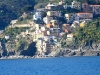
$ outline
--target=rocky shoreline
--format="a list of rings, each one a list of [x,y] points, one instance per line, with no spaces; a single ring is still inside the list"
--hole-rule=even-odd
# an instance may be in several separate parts
[[[0,59],[22,59],[25,58],[23,59],[28,58],[49,58],[54,56],[45,56],[47,55],[43,56],[36,56],[38,55],[32,57],[28,56],[10,56],[6,57],[8,56],[2,57]]]
[[[67,53],[63,52],[65,53],[61,52],[57,54],[59,55],[41,55],[27,56],[20,55],[16,56],[17,55],[7,56],[1,57],[0,59],[16,59],[29,58],[46,58],[59,57],[65,57],[78,56],[100,56],[100,51],[92,51],[88,50],[90,51],[71,51],[70,53],[66,52]],[[68,51],[68,50],[67,49],[67,51]]]
[[[64,47],[66,48],[58,47],[56,49],[56,47],[52,49],[50,53],[48,54],[46,54],[42,55],[38,53],[38,50],[37,52],[35,46],[34,48],[35,44],[36,43],[31,43],[28,48],[27,50],[22,50],[24,49],[17,51],[19,52],[15,51],[10,51],[12,52],[8,51],[11,49],[7,50],[8,48],[5,47],[5,44],[1,44],[2,47],[0,47],[0,59],[13,59],[28,58],[42,58],[57,57],[63,57],[78,56],[100,56],[100,45],[97,46],[99,47],[92,46],[94,47],[84,46],[86,47],[73,48],[72,46],[70,47]]]

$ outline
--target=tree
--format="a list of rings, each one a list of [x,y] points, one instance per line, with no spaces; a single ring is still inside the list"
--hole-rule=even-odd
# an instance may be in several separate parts
[[[80,28],[80,27],[76,30],[75,34],[74,38],[75,36],[75,43],[76,41],[78,45],[87,46],[93,47],[92,46],[93,44],[97,44],[100,43],[100,19],[99,18],[95,20],[90,22],[87,24],[86,25],[84,28]]]
[[[32,5],[27,5],[21,9],[21,12],[29,12],[34,10],[34,6]]]

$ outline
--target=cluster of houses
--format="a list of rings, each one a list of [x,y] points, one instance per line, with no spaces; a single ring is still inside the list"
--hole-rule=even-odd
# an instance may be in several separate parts
[[[40,53],[41,54],[47,53],[46,54],[50,53],[53,49],[53,48],[58,47],[62,46],[61,45],[59,42],[59,41],[64,34],[67,33],[66,38],[67,36],[66,43],[67,43],[71,42],[73,38],[73,36],[72,32],[75,31],[75,28],[81,26],[79,27],[84,27],[85,24],[90,21],[93,20],[95,15],[100,15],[100,5],[90,5],[87,3],[81,3],[77,1],[73,1],[70,5],[65,4],[64,6],[64,1],[62,0],[57,4],[58,3],[50,3],[46,6],[44,7],[46,8],[37,9],[34,14],[33,17],[33,19],[34,21],[39,20],[38,24],[37,22],[35,25],[36,31],[34,33],[33,41],[36,41],[37,43],[37,49]],[[68,8],[71,9],[75,9],[80,10],[80,12],[72,13],[64,13],[63,15],[62,10],[67,10]],[[44,10],[46,12],[46,16],[44,17],[40,14],[43,14]],[[42,21],[40,24],[39,22],[41,21],[42,19]]]
[[[24,26],[26,27],[26,26],[35,28],[35,31],[30,33],[28,30],[24,33],[32,35],[33,41],[36,42],[37,42],[36,45],[38,53],[39,54],[41,55],[45,54],[49,54],[55,47],[58,48],[61,46],[61,39],[65,33],[67,33],[66,38],[67,36],[66,42],[65,40],[66,44],[68,44],[73,40],[73,36],[72,32],[74,32],[76,28],[80,26],[80,27],[84,27],[86,23],[92,20],[93,20],[95,15],[100,15],[100,5],[90,5],[87,3],[81,3],[77,1],[76,0],[71,3],[71,5],[69,5],[65,4],[63,0],[62,0],[58,3],[51,3],[51,2],[44,8],[39,9],[35,10],[33,15],[33,19],[31,23],[32,24],[28,24]],[[62,12],[63,10],[66,11],[66,10],[69,11],[66,9],[73,9],[80,10],[80,12],[72,13],[66,13],[68,12],[64,13]],[[45,14],[46,12],[46,16],[43,16],[43,14]],[[16,21],[15,19],[13,23],[16,23]],[[16,25],[17,27],[19,26],[17,25]],[[14,25],[16,24],[11,24]],[[21,26],[23,27],[22,24]],[[24,14],[25,16],[25,13]]]

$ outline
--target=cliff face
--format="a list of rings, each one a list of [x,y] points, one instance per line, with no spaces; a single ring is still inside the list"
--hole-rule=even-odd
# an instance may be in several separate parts
[[[24,47],[27,46],[22,44],[17,48],[19,49],[13,50],[16,48],[12,48],[8,47],[11,45],[9,43],[9,46],[6,46],[6,43],[2,42],[1,41],[0,52],[0,57],[7,56],[15,55],[18,56],[22,55],[25,56],[34,56],[36,51],[37,50],[35,46],[37,44],[34,42],[32,42],[27,45],[29,45],[27,49],[25,51]]]
[[[76,48],[70,48],[72,47],[68,48],[69,47],[61,48],[56,48],[48,55],[56,57],[63,56],[100,56],[100,44],[97,45],[99,46],[93,45],[92,47],[88,46],[82,47],[84,48],[80,47],[82,48],[78,48],[74,49]]]
[[[100,44],[97,46],[95,46],[91,48],[89,46],[82,48],[75,49],[67,48],[54,48],[51,53],[47,54],[50,56],[58,57],[63,56],[100,56]],[[7,45],[3,42],[1,42],[0,51],[0,57],[7,56],[15,55],[16,56],[21,56],[19,55],[28,56],[32,56],[36,55],[37,49],[35,46],[36,44],[36,42],[33,42],[29,43],[27,48],[25,49],[26,44],[25,46],[25,44],[21,44],[18,48],[19,49],[14,50],[12,47],[12,49],[8,47],[4,46]]]
[[[28,50],[22,50],[20,53],[20,55],[28,56],[32,56],[35,55],[35,54],[37,50],[35,46],[36,44],[37,43],[33,42],[31,43],[30,43],[27,49]]]
[[[1,48],[0,53],[0,57],[5,56],[7,56],[7,51],[5,45],[5,43],[3,42],[1,42]]]

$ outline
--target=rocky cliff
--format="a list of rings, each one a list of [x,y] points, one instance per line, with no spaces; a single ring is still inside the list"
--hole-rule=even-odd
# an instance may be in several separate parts
[[[34,42],[32,42],[28,44],[28,48],[25,49],[26,44],[25,46],[25,44],[21,44],[18,48],[19,49],[14,50],[15,48],[8,47],[11,45],[9,43],[9,46],[6,46],[6,43],[2,42],[1,41],[0,52],[0,57],[10,56],[14,55],[15,56],[21,56],[19,55],[28,56],[34,56],[36,52],[36,50],[37,50],[35,46],[37,44]]]
[[[58,57],[62,56],[66,56],[64,57],[69,56],[100,56],[100,45],[97,46],[99,47],[95,47],[95,46],[92,48],[89,47],[89,46],[82,48],[74,49],[66,47],[64,48],[55,48],[51,51],[52,52],[47,55],[49,56]],[[6,47],[6,43],[2,42],[1,41],[0,52],[0,57],[9,56],[13,55],[16,56],[28,56],[33,57],[31,56],[36,56],[37,48],[35,47],[36,43],[37,42],[33,42],[29,43],[27,48],[25,50],[25,46],[26,46],[24,43],[19,46],[17,50],[14,50],[10,48],[9,50],[9,47]]]
[[[74,49],[75,48],[67,48],[69,47],[61,48],[57,48],[53,49],[53,51],[48,55],[51,56],[57,57],[62,56],[100,56],[100,44],[97,45],[99,46],[95,46],[89,47],[91,46],[86,46],[82,48],[82,47]]]

